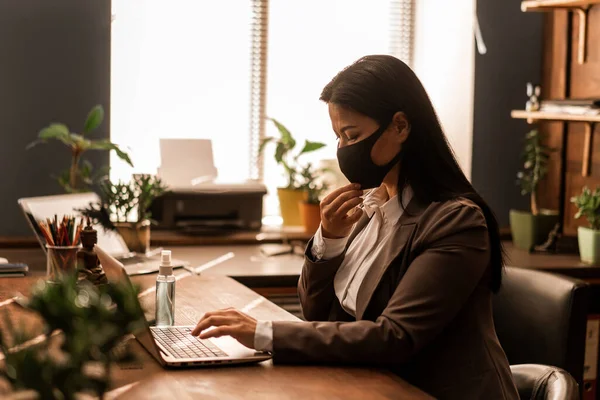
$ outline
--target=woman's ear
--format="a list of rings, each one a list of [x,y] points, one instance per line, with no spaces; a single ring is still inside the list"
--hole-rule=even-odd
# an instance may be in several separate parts
[[[408,137],[410,133],[410,123],[407,118],[404,112],[396,112],[394,115],[392,120],[394,128],[398,134],[397,138],[400,144],[404,143]]]

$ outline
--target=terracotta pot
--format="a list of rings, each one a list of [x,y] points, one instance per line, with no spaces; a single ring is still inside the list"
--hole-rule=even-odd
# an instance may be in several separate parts
[[[150,225],[150,221],[145,221],[137,224],[133,223],[114,223],[119,233],[122,237],[130,251],[142,254],[144,254],[148,252],[150,248],[150,238],[151,232]]]
[[[302,218],[304,228],[306,233],[313,234],[316,232],[319,227],[321,221],[320,210],[320,205],[303,202],[302,201],[299,205],[300,214]]]
[[[308,193],[303,190],[297,190],[281,188],[278,188],[278,195],[280,204],[281,214],[284,226],[302,226],[302,220],[299,211],[298,204],[307,199]]]

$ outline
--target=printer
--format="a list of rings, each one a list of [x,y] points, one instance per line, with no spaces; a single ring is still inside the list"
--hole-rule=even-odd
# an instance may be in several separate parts
[[[153,218],[158,224],[157,228],[182,231],[186,233],[203,235],[225,234],[240,230],[259,231],[262,225],[263,196],[268,192],[262,183],[255,181],[248,181],[236,183],[218,181],[216,168],[214,168],[211,141],[202,139],[160,139],[161,163],[157,174],[170,190],[155,200],[150,209]]]

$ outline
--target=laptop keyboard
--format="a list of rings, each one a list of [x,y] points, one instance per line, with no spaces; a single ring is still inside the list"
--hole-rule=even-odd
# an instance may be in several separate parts
[[[179,328],[174,327],[172,328],[153,328],[152,333],[156,340],[176,358],[203,358],[226,357],[229,356],[221,350],[209,340],[203,340],[191,335],[191,329],[184,327]]]

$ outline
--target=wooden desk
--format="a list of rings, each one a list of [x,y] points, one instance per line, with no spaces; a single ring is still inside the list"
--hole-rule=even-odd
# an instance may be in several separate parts
[[[511,242],[505,241],[503,244],[507,254],[507,265],[512,266],[529,269],[536,269],[565,275],[580,279],[585,280],[593,284],[600,284],[600,266],[593,266],[585,264],[580,261],[579,255],[575,254],[530,253],[526,251],[515,248]]]
[[[291,254],[268,257],[261,253],[261,247],[256,245],[224,245],[220,246],[183,246],[167,247],[173,251],[173,257],[189,261],[192,266],[200,266],[232,252],[234,256],[203,271],[203,275],[223,275],[231,277],[249,287],[254,288],[270,288],[295,287],[301,272],[303,261],[301,256]],[[591,283],[600,285],[600,266],[592,266],[582,263],[577,254],[563,254],[531,253],[515,248],[510,241],[503,242],[507,255],[507,265],[523,268],[541,270],[565,275],[585,280]],[[40,276],[45,273],[45,255],[39,247],[30,249],[0,249],[0,256],[6,257],[12,262],[24,262],[28,264],[32,274]]]
[[[432,398],[406,382],[394,374],[384,369],[314,366],[277,366],[270,361],[248,366],[177,370],[165,370],[134,340],[130,340],[130,345],[138,357],[136,363],[116,365],[113,369],[113,389],[109,394],[108,399],[165,399],[169,398],[186,399],[219,399],[223,398],[266,399],[312,399],[316,398],[339,399],[387,399],[398,398],[425,399]],[[236,307],[259,319],[282,320],[296,320],[296,318],[232,279],[218,275],[193,276],[185,271],[177,271],[181,279],[177,282],[176,324],[194,324],[204,312],[225,307]],[[0,278],[0,303],[18,291],[26,295],[36,278]],[[142,289],[151,289],[156,281],[153,275],[133,277],[134,282],[140,285]],[[8,309],[12,318],[21,318],[24,311],[14,303],[5,303],[1,308]],[[154,301],[154,292],[142,296],[142,305],[147,301]]]
[[[291,241],[302,241],[306,242],[312,237],[312,233],[308,233],[304,231],[303,227],[271,227],[263,226],[260,231],[236,231],[220,235],[194,235],[182,233],[175,231],[161,230],[153,229],[151,235],[151,242],[152,246],[201,246],[224,245],[241,245],[271,243],[279,243]],[[34,248],[39,246],[39,243],[33,235],[17,237],[9,236],[0,236],[0,248]]]

